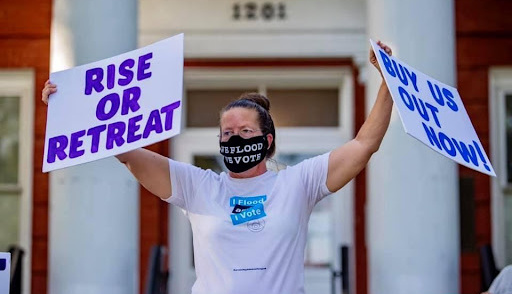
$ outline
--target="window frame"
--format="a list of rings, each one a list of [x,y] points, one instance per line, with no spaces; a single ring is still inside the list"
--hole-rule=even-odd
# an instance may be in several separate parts
[[[506,242],[504,206],[504,196],[512,194],[512,183],[508,183],[508,178],[506,165],[507,149],[505,120],[506,118],[506,110],[504,106],[506,95],[512,95],[512,68],[496,67],[489,70],[489,107],[490,111],[489,120],[490,125],[491,159],[496,171],[496,177],[491,178],[491,186],[492,192],[491,196],[492,234],[492,245],[497,265],[502,268],[506,262]]]
[[[0,97],[4,96],[19,97],[20,101],[19,152],[18,184],[14,185],[10,184],[0,184],[1,191],[19,191],[21,199],[20,204],[19,245],[25,250],[23,269],[24,282],[23,283],[23,293],[30,293],[31,272],[32,230],[32,207],[33,173],[34,119],[35,107],[34,102],[35,80],[35,73],[33,69],[24,69],[20,70],[0,70]]]
[[[336,88],[340,89],[339,95],[340,100],[338,106],[339,119],[337,127],[321,127],[332,131],[343,132],[343,136],[352,137],[353,123],[352,115],[353,109],[353,99],[342,99],[342,97],[354,97],[352,69],[348,66],[334,66],[329,67],[291,67],[269,68],[247,67],[242,69],[234,68],[205,68],[201,67],[193,68],[185,68],[184,74],[185,88],[195,90],[203,89],[248,88],[252,88],[256,87],[259,92],[265,95],[267,94],[267,88],[286,89],[297,89],[297,82],[300,82],[301,88],[327,89]],[[182,125],[189,131],[195,131],[195,129],[209,129],[207,128],[192,128],[186,126],[187,119],[185,110],[182,114]],[[282,127],[279,129],[288,130],[301,130],[314,129],[318,127]],[[186,91],[184,91],[183,103],[183,107],[186,108]]]

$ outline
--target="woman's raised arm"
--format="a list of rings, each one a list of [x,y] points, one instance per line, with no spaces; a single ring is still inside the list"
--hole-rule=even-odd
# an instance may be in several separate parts
[[[331,152],[328,165],[327,187],[332,192],[339,190],[360,172],[367,164],[370,158],[379,148],[388,127],[391,115],[393,103],[391,95],[383,78],[375,102],[367,119],[354,139]],[[370,47],[370,61],[377,69],[382,74],[375,55]],[[387,46],[379,41],[377,44],[391,56],[391,49]]]

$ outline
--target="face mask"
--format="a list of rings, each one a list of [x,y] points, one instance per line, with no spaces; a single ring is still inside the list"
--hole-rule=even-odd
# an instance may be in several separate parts
[[[244,139],[238,135],[234,135],[226,142],[220,142],[220,152],[224,157],[224,163],[229,170],[234,173],[240,173],[248,170],[263,161],[266,155],[268,147],[268,143],[265,135],[253,137],[248,139]]]

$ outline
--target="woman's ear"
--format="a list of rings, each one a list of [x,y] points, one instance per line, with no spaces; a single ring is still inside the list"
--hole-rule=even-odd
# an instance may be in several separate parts
[[[270,149],[271,144],[272,146],[273,139],[273,135],[269,133],[269,134],[266,135],[267,140],[268,144],[268,148],[266,149]]]

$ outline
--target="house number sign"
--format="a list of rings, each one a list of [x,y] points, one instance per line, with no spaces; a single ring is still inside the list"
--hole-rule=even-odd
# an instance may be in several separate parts
[[[234,3],[232,6],[232,16],[233,20],[238,21],[254,21],[258,20],[271,21],[282,20],[286,19],[286,7],[284,3],[260,2],[242,2],[238,3]]]

